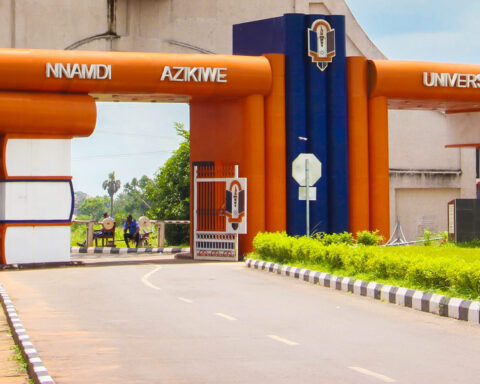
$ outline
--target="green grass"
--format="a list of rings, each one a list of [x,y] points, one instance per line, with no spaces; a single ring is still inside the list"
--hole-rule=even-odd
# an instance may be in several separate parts
[[[12,355],[11,360],[17,361],[19,363],[20,367],[20,372],[28,374],[27,367],[28,369],[28,364],[25,359],[23,355],[19,346],[15,345],[16,346],[11,347],[12,353],[13,351],[13,357]],[[27,382],[29,384],[34,384],[34,380],[30,378],[29,378]]]
[[[21,367],[22,372],[26,372],[28,364],[27,363],[25,359],[19,346],[17,345],[15,345],[11,347],[11,348],[13,355],[11,359],[12,360],[17,361]]]
[[[283,233],[261,233],[254,238],[255,253],[253,258],[331,273],[341,276],[345,276],[399,286],[468,299],[480,299],[480,250],[473,248],[463,248],[452,245],[434,246],[387,247],[369,246],[352,246],[344,244],[337,244],[325,245],[317,240],[304,237],[298,238],[290,237]]]

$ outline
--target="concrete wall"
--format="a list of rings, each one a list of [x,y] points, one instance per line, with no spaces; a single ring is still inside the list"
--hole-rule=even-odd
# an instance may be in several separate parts
[[[467,113],[449,114],[447,119],[448,129],[446,133],[446,139],[449,144],[458,144],[460,145],[473,142],[480,143],[480,129],[476,128],[480,126],[480,112],[475,112],[471,113]]]
[[[363,32],[361,28],[343,1],[334,0],[318,1],[296,0],[268,0],[262,1],[260,6],[256,0],[216,0],[197,0],[193,2],[189,0],[167,0],[163,1],[147,0],[130,1],[126,0],[118,0],[117,7],[117,33],[123,37],[113,43],[113,48],[117,50],[136,51],[188,52],[206,52],[228,54],[232,53],[232,25],[238,23],[260,19],[280,16],[286,13],[306,13],[345,14],[347,26],[347,55],[365,55],[370,58],[384,58],[383,54],[379,51]]]
[[[106,1],[94,0],[2,0],[0,4],[0,47],[62,49],[77,41],[93,35],[104,33],[107,29],[107,10]],[[87,49],[101,50],[110,49],[105,41],[97,41],[90,45]]]
[[[409,240],[415,240],[422,237],[425,229],[436,232],[447,230],[447,202],[460,197],[461,193],[459,188],[397,188],[395,195],[395,206],[398,207],[397,212],[405,237]]]
[[[389,147],[390,169],[390,207],[391,227],[393,231],[397,216],[408,240],[412,240],[421,235],[420,231],[427,229],[435,231],[442,231],[447,230],[447,221],[446,210],[447,202],[455,198],[476,198],[475,177],[476,179],[475,152],[474,148],[444,148],[450,143],[452,126],[459,122],[469,120],[464,116],[469,114],[447,115],[439,112],[411,110],[407,111],[391,110],[389,114]]]
[[[87,41],[78,48],[86,50],[146,51],[182,53],[206,52],[230,54],[232,50],[232,24],[279,16],[285,13],[310,13],[345,14],[347,26],[347,55],[364,55],[370,58],[384,58],[383,54],[378,50],[361,28],[343,1],[335,0],[316,1],[300,0],[266,0],[259,3],[255,0],[114,0],[116,17],[113,24],[108,21],[108,0],[5,0],[0,2],[0,47],[63,49],[75,43],[110,31],[120,37],[113,40],[109,38]]]

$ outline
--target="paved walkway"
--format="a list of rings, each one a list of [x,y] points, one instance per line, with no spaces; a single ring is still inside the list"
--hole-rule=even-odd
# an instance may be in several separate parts
[[[15,345],[12,337],[10,333],[10,329],[7,322],[3,307],[0,305],[0,384],[24,384],[28,383],[28,376],[26,372],[22,370],[20,363],[13,359],[14,353],[12,349]]]

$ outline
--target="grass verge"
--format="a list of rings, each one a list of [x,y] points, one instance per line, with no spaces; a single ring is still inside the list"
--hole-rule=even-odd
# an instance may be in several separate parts
[[[316,239],[303,237],[297,238],[288,236],[284,233],[259,233],[254,240],[255,253],[250,257],[303,268],[331,273],[340,276],[344,276],[441,294],[460,298],[476,300],[480,299],[480,250],[472,248],[462,248],[451,245],[441,247],[437,246],[387,247],[340,244],[332,244],[326,245]]]

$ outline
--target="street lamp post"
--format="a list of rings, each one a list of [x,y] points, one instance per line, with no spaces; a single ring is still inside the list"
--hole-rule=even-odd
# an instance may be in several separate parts
[[[305,160],[305,181],[306,187],[305,185],[306,199],[306,236],[309,237],[310,235],[310,220],[309,215],[310,217],[309,210],[309,161],[307,157]],[[301,141],[308,141],[308,139],[309,138],[300,136],[297,138]]]

